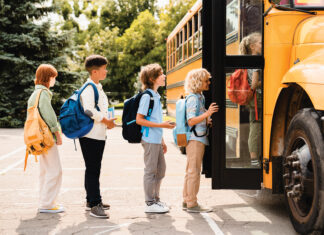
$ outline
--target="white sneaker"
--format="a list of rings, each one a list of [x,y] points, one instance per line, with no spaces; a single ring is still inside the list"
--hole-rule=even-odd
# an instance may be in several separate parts
[[[65,211],[64,207],[60,206],[56,206],[56,207],[49,209],[39,209],[39,212],[42,213],[58,213],[65,212]]]
[[[166,203],[161,201],[158,201],[155,203],[163,207],[169,211],[169,207]]]
[[[169,211],[169,209],[162,206],[156,203],[153,204],[149,206],[146,206],[145,211],[145,213],[165,213]]]

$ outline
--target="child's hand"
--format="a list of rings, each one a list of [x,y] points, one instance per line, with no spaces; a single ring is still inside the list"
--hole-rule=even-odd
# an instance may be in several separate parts
[[[214,113],[217,112],[218,112],[219,108],[217,104],[215,103],[211,103],[207,111],[206,111],[209,117],[210,116]]]
[[[165,143],[162,143],[163,151],[163,152],[165,155],[167,151],[167,147]]]
[[[161,124],[161,128],[165,128],[172,129],[175,127],[175,123],[174,122],[166,121],[162,123]]]
[[[114,121],[118,119],[116,118],[111,118],[113,119],[108,119],[105,121],[105,125],[106,125],[108,129],[111,129],[115,127],[116,126],[114,122]]]
[[[56,145],[62,145],[62,138],[60,133],[59,132],[58,130],[57,132],[55,132],[56,141]]]

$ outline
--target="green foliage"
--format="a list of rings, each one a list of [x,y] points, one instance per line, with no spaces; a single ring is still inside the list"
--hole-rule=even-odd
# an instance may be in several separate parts
[[[75,28],[77,31],[78,32],[80,31],[79,26],[79,24],[74,20],[68,19],[70,20],[66,20],[61,28],[63,30],[71,30]]]
[[[72,13],[72,9],[68,1],[66,0],[64,1],[63,2],[60,7],[61,7],[61,12],[64,19],[64,20],[68,20],[69,19],[69,15]]]
[[[122,100],[132,95],[140,86],[137,82],[138,76],[141,66],[151,63],[159,63],[165,71],[166,65],[166,39],[174,28],[184,16],[196,0],[172,0],[165,8],[158,10],[155,6],[157,0],[109,0],[93,1],[83,0],[83,7],[80,11],[87,16],[90,22],[87,30],[76,32],[74,39],[74,47],[70,49],[77,51],[77,57],[71,58],[79,64],[79,70],[82,71],[84,59],[91,54],[99,54],[107,57],[109,62],[107,79],[102,82],[105,90],[108,92],[117,92],[118,94],[114,98]],[[162,87],[160,93],[164,94],[165,90]],[[102,7],[98,18],[98,9]],[[70,27],[66,27],[67,31],[72,28],[69,22]],[[66,1],[64,0],[55,0],[58,1]],[[74,6],[74,14],[76,15],[75,10]]]
[[[80,78],[78,74],[67,72],[67,65],[66,61],[65,50],[69,45],[69,38],[67,34],[58,34],[50,30],[50,24],[47,22],[36,24],[32,19],[39,19],[47,13],[54,11],[54,7],[43,7],[34,3],[42,3],[44,0],[20,0],[19,2],[8,0],[1,0],[2,6],[0,12],[0,110],[0,125],[7,127],[21,127],[25,121],[27,101],[34,88],[34,81],[36,68],[43,63],[49,63],[54,65],[57,69],[59,74],[57,79],[60,87],[54,88],[59,91],[52,100],[57,112],[62,103],[62,98],[71,93]]]
[[[79,0],[74,0],[73,3],[73,7],[74,13],[76,17],[79,17],[82,12],[80,9],[79,4]]]
[[[125,31],[138,16],[143,11],[147,10],[153,15],[155,14],[156,10],[155,6],[156,0],[121,0],[117,1],[113,0],[106,0],[101,12],[100,19],[101,26],[103,29],[107,27],[111,29],[115,27],[119,27],[119,35],[122,35]]]

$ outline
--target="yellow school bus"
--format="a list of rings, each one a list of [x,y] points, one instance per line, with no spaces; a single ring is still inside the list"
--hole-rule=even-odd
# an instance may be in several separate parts
[[[167,42],[167,88],[166,92],[167,98],[167,111],[170,116],[175,116],[175,106],[176,102],[181,96],[185,97],[184,86],[184,80],[186,75],[191,69],[200,68],[202,67],[202,36],[201,13],[202,1],[197,1],[195,5],[191,9],[178,24],[168,37]]]
[[[212,75],[211,90],[205,93],[207,108],[211,102],[217,102],[221,110],[213,115],[213,126],[209,135],[210,145],[205,151],[203,173],[212,179],[212,189],[263,189],[284,194],[287,207],[292,224],[298,233],[307,234],[314,232],[322,233],[324,225],[324,91],[324,0],[204,0],[198,2],[178,25],[168,38],[167,66],[167,86],[168,111],[174,114],[174,103],[183,93],[182,83],[188,70],[201,66],[210,71]],[[198,10],[200,14],[202,46],[200,65],[187,59],[179,62],[173,60],[179,52],[186,53],[180,47],[181,43],[172,43],[172,39],[183,30],[190,20],[190,14]],[[230,100],[228,94],[228,84],[231,76],[237,69],[248,70],[249,85],[258,84],[254,89],[258,102],[241,105]],[[259,51],[252,37],[256,32],[261,38]],[[251,50],[244,52],[242,49],[244,45]]]

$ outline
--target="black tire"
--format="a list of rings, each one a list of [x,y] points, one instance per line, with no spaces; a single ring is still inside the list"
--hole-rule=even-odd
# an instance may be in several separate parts
[[[323,231],[324,225],[324,159],[324,145],[322,133],[318,121],[320,116],[312,109],[303,109],[294,116],[289,126],[285,139],[285,146],[283,160],[284,165],[283,169],[284,177],[284,189],[286,204],[292,224],[297,232],[303,234],[308,234],[314,232],[319,232]]]

